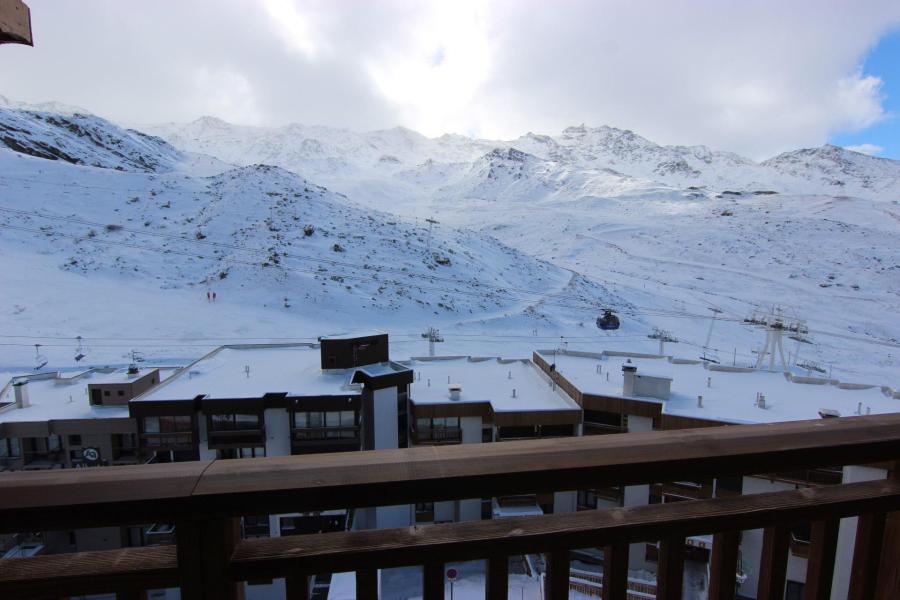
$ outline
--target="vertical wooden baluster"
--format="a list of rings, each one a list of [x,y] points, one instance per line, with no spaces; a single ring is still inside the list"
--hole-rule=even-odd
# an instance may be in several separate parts
[[[568,549],[554,551],[546,555],[546,568],[545,589],[544,600],[566,600],[569,594],[570,560]]]
[[[625,543],[604,547],[604,567],[602,600],[627,600],[627,583],[629,546]]]
[[[312,586],[311,583],[311,576],[304,574],[296,574],[286,577],[286,600],[309,600]]]
[[[356,571],[356,600],[377,600],[378,596],[378,573],[377,569],[367,568],[369,569],[361,569]]]
[[[883,513],[859,515],[858,519],[848,595],[848,600],[869,600],[875,597],[875,591],[877,583],[880,558],[882,552],[885,521],[886,515]]]
[[[736,592],[736,578],[740,533],[736,531],[718,533],[714,535],[710,569],[709,600],[734,600]]]
[[[900,554],[900,512],[891,512],[886,515],[884,529],[882,549],[877,576],[877,583],[874,597],[878,600],[897,600],[900,596],[900,571],[897,567],[897,558]]]
[[[836,519],[825,521],[818,521],[813,523],[811,529],[811,541],[809,554],[807,562],[807,571],[804,589],[804,600],[830,600],[835,564],[835,559],[840,521]]]
[[[181,584],[181,597],[185,600],[243,600],[243,582],[232,582],[228,576],[229,561],[236,545],[240,539],[240,520],[235,518],[180,521],[176,523],[177,553]]]
[[[201,564],[203,550],[201,544],[199,523],[195,521],[182,520],[176,522],[176,549],[180,583],[180,596],[182,600],[204,600],[203,571]]]
[[[486,588],[485,593],[485,598],[489,600],[507,600],[508,596],[508,571],[509,557],[505,555],[500,556],[492,556],[487,559]]]
[[[657,600],[680,600],[682,596],[685,550],[685,539],[681,537],[674,537],[660,541],[657,581]]]
[[[757,596],[757,600],[783,600],[786,580],[786,573],[790,540],[790,531],[784,527],[771,527],[764,530],[763,543],[760,562],[760,573]]]
[[[444,565],[441,563],[426,563],[423,568],[423,600],[443,600],[444,596]]]

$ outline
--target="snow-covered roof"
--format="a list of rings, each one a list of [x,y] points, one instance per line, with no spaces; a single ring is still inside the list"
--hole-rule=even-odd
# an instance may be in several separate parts
[[[637,376],[647,373],[672,378],[670,399],[664,401],[654,398],[634,396],[643,401],[661,404],[663,414],[734,423],[766,423],[820,418],[819,409],[837,410],[841,416],[852,416],[861,413],[882,414],[900,412],[900,401],[883,393],[880,387],[869,387],[865,389],[844,389],[830,380],[788,376],[781,372],[741,370],[729,371],[697,361],[673,361],[668,357],[657,358],[617,356],[601,353],[588,356],[562,352],[537,351],[549,363],[555,363],[557,371],[583,393],[623,398],[623,382],[622,367],[628,359],[637,369]],[[765,395],[765,408],[757,407],[756,400],[758,392]],[[698,406],[698,396],[703,396],[702,408]],[[799,381],[818,381],[804,384]]]
[[[192,399],[202,394],[210,399],[233,398],[257,398],[269,393],[286,393],[291,396],[346,395],[360,394],[359,386],[351,385],[350,380],[356,369],[344,370],[321,370],[319,347],[307,345],[222,346],[184,369],[169,381],[134,400],[135,402]]]
[[[447,357],[413,359],[402,363],[415,371],[414,380],[410,388],[410,399],[417,404],[431,404],[489,402],[494,412],[542,411],[553,410],[579,410],[579,406],[561,391],[552,387],[549,381],[530,360],[506,360],[495,358]],[[462,388],[459,401],[450,400],[448,384],[460,384]],[[512,395],[515,388],[516,396]]]
[[[347,340],[351,339],[377,336],[382,335],[386,335],[387,331],[376,330],[365,330],[351,331],[335,334],[322,336],[318,339],[325,340]]]
[[[9,422],[39,422],[51,420],[129,418],[128,406],[91,406],[88,399],[87,386],[93,384],[127,383],[135,380],[158,368],[141,368],[137,375],[129,375],[126,369],[92,369],[71,373],[58,373],[50,375],[12,377],[11,381],[27,380],[29,406],[22,408],[15,407],[15,394],[13,385],[6,385],[0,392],[0,403],[14,403],[0,411],[0,423]],[[161,381],[165,379],[175,371],[174,367],[158,367]]]

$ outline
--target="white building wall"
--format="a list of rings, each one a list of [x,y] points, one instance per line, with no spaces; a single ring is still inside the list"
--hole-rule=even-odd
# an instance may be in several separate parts
[[[575,512],[577,509],[577,491],[564,491],[562,492],[554,492],[554,514],[558,513]]]
[[[848,597],[850,578],[858,517],[842,519],[840,523],[835,564],[835,571],[832,586],[831,600],[842,600]],[[859,466],[848,465],[843,468],[843,483],[851,483],[883,479],[888,475],[885,470]]]
[[[460,417],[460,425],[463,444],[482,443],[482,434],[483,422],[480,416],[474,417]],[[481,519],[481,498],[474,499],[465,499],[457,502],[455,521],[473,521]]]
[[[623,493],[623,507],[649,505],[649,493],[650,487],[649,483],[635,486],[625,486]],[[655,570],[653,563],[647,562],[645,558],[646,550],[646,543],[630,544],[629,551],[629,569],[644,569]],[[632,415],[628,415],[628,432],[645,432],[652,431],[652,418]]]
[[[197,412],[199,440],[199,460],[212,460],[216,458],[216,450],[208,448],[208,439],[207,420],[205,414],[202,412]]]
[[[264,410],[264,415],[266,438],[265,449],[266,447],[266,456],[291,456],[290,427],[290,414],[285,408],[274,408]]]
[[[392,387],[373,391],[374,443],[374,449],[394,449],[398,447],[398,414],[397,410],[398,392],[396,387]]]

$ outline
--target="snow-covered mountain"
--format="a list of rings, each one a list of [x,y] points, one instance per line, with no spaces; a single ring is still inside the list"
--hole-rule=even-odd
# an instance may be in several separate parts
[[[264,165],[222,166],[216,175],[191,172],[198,159],[181,152],[160,139],[117,127],[97,117],[0,109],[0,125],[5,148],[0,148],[0,244],[7,280],[23,277],[33,282],[7,295],[2,323],[6,330],[66,330],[65,323],[96,321],[96,315],[76,317],[87,309],[65,304],[73,297],[89,297],[90,311],[106,312],[105,321],[84,336],[135,330],[128,320],[151,305],[163,306],[173,299],[206,304],[206,291],[216,291],[219,302],[253,314],[262,322],[294,323],[293,337],[355,327],[392,326],[418,327],[453,320],[493,319],[516,314],[533,321],[550,320],[540,309],[549,291],[590,315],[591,306],[611,302],[611,295],[599,285],[506,246],[490,236],[362,207],[281,167]],[[190,327],[197,315],[172,310],[162,322],[143,324],[159,334]],[[122,287],[150,288],[146,299],[130,310],[115,303]],[[234,333],[251,329],[252,321],[214,326]],[[56,311],[37,313],[36,304],[56,304]]]
[[[93,115],[77,113],[71,115],[41,111],[11,110],[0,109],[0,144],[14,151],[40,158],[62,161],[73,164],[115,169],[123,171],[162,172],[171,171],[183,155],[162,139],[133,130],[125,130]]]
[[[403,128],[363,133],[330,128],[293,125],[270,128],[232,125],[218,119],[205,117],[184,125],[170,124],[143,128],[166,139],[180,149],[208,154],[238,165],[262,162],[309,174],[340,191],[351,191],[349,182],[362,179],[394,182],[397,177],[408,182],[410,170],[425,165],[429,167],[468,164],[475,168],[494,152],[520,152],[553,164],[560,174],[554,176],[542,168],[539,179],[555,179],[580,171],[581,181],[595,176],[606,180],[611,173],[644,182],[651,188],[704,188],[715,194],[725,191],[834,194],[851,195],[872,199],[900,194],[900,163],[829,146],[786,153],[760,163],[729,152],[716,151],[703,146],[662,146],[633,132],[610,127],[571,126],[557,135],[527,134],[511,141],[480,140],[452,134],[431,139]],[[449,178],[436,183],[438,188],[452,183],[460,169],[450,168]],[[552,185],[547,191],[551,195],[560,188]]]

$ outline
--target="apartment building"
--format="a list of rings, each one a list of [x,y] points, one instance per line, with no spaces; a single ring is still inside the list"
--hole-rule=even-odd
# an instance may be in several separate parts
[[[663,356],[620,352],[575,352],[556,349],[535,351],[532,361],[571,395],[584,411],[584,435],[781,422],[857,415],[894,413],[900,411],[900,394],[890,388],[715,364]],[[607,490],[580,491],[579,509],[663,503],[740,494],[752,494],[885,478],[886,471],[869,465],[786,473],[769,473],[746,477],[664,482],[624,488],[618,498]],[[742,561],[737,574],[739,595],[756,598],[763,531],[744,531],[741,542]],[[791,555],[788,564],[786,598],[802,597],[810,535],[809,527],[801,526],[792,531]],[[855,519],[844,519],[841,524],[833,598],[845,597],[849,581],[849,569],[855,534]],[[656,546],[632,545],[628,561],[632,569],[654,569]],[[713,542],[709,535],[686,539],[690,556],[705,560]]]
[[[137,440],[137,425],[129,415],[128,402],[135,396],[157,384],[168,370],[131,368],[124,369],[106,369],[96,368],[74,373],[47,373],[12,378],[0,392],[0,469],[17,470],[30,470],[132,464],[142,461]]]

